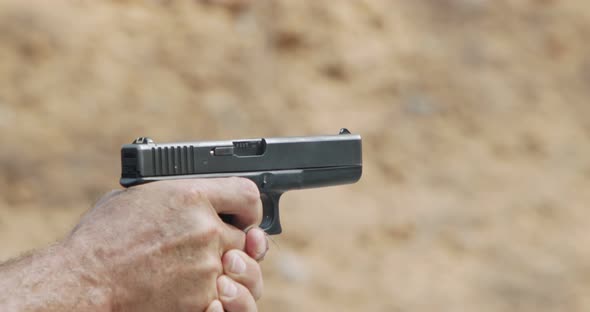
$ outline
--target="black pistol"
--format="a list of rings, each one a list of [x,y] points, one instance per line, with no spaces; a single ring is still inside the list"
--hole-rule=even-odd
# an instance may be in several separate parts
[[[354,183],[360,179],[362,172],[362,143],[360,135],[351,134],[347,129],[343,128],[338,135],[303,137],[291,137],[188,142],[170,143],[155,143],[152,139],[145,137],[138,138],[131,144],[123,145],[121,152],[122,172],[120,184],[125,187],[161,180],[195,178],[242,177],[252,180],[259,188],[263,205],[263,217],[260,227],[268,234],[278,234],[282,231],[279,218],[279,200],[283,192],[290,190]]]

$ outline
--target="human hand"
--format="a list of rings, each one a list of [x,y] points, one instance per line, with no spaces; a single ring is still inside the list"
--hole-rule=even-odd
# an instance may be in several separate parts
[[[212,302],[206,312],[223,312],[224,310],[228,312],[244,312],[257,311],[257,307],[255,301],[260,298],[262,291],[262,276],[258,262],[262,260],[268,249],[268,243],[265,232],[258,228],[253,228],[247,231],[245,252],[238,250],[231,250],[225,253],[222,260],[225,275],[219,277],[217,281],[218,291],[220,295],[219,299]]]
[[[261,221],[262,207],[257,186],[249,180],[236,178],[227,179],[181,180],[155,182],[112,193],[102,198],[91,211],[87,213],[63,244],[78,261],[86,279],[97,285],[104,285],[102,293],[106,293],[113,311],[223,311],[256,311],[255,300],[259,298],[262,290],[262,279],[258,263],[254,260],[263,257],[267,247],[265,233],[256,228],[244,233],[243,229]],[[217,214],[232,214],[235,226],[225,224]]]

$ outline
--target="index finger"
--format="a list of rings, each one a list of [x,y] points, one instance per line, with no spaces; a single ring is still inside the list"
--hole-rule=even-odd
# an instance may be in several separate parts
[[[205,195],[217,213],[219,214],[232,216],[231,220],[233,225],[240,229],[244,229],[252,225],[259,225],[262,219],[262,204],[258,188],[254,182],[245,178],[232,177],[228,178],[197,179],[185,180],[189,187],[196,192]]]

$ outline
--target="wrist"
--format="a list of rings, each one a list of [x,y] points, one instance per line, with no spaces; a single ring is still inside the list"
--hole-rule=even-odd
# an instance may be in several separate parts
[[[65,241],[53,247],[52,257],[56,257],[55,262],[57,267],[56,272],[61,272],[64,276],[64,287],[74,286],[76,295],[71,297],[79,300],[77,309],[83,311],[90,308],[91,311],[108,312],[113,311],[111,306],[112,300],[111,281],[103,263],[97,262],[93,256],[94,251],[76,246],[72,246]]]
[[[44,249],[33,252],[18,259],[0,265],[0,306],[7,307],[7,311],[97,311],[104,312],[111,311],[110,304],[109,288],[105,287],[104,283],[96,279],[95,274],[85,266],[81,258],[71,252],[71,249],[63,244],[56,244]]]

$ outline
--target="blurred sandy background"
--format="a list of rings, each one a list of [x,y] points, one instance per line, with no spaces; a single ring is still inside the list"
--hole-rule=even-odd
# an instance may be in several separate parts
[[[64,1],[1,0],[0,5],[0,259],[7,259],[27,249],[46,245],[64,235],[101,194],[118,187],[120,146],[138,136],[150,136],[159,141],[241,138],[292,135],[336,134],[341,126],[363,135],[365,171],[362,180],[355,185],[289,193],[282,200],[283,232],[264,262],[266,293],[260,303],[261,311],[590,311],[590,6],[585,0],[497,0],[221,1]]]

